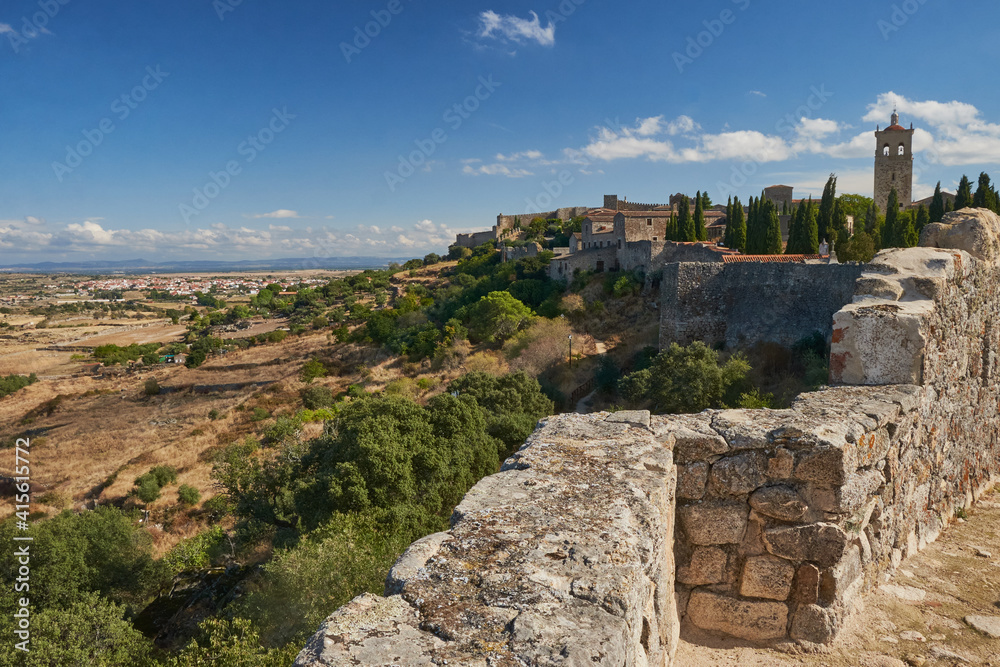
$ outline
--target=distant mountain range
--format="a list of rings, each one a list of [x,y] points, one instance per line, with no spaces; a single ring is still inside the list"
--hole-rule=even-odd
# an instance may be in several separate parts
[[[155,262],[143,259],[115,261],[67,262],[47,262],[1,265],[0,272],[47,273],[164,273],[187,272],[203,273],[208,272],[279,271],[296,270],[343,270],[384,268],[393,262],[403,263],[411,258],[333,257],[329,258],[291,258],[233,261],[222,261],[212,260]]]

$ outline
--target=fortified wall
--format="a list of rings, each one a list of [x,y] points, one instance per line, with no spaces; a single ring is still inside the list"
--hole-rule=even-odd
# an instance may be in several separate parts
[[[728,348],[745,348],[763,340],[789,346],[816,332],[830,339],[833,315],[853,300],[857,280],[862,275],[862,266],[848,264],[678,263],[665,265],[661,287],[661,315],[660,346],[662,350],[674,342],[685,345],[697,340],[713,345],[725,344]]]
[[[841,385],[804,395],[788,410],[713,410],[694,415],[653,417],[641,412],[558,416],[545,421],[501,472],[476,484],[453,514],[451,530],[414,543],[389,574],[385,597],[361,596],[330,616],[300,655],[296,665],[413,664],[545,665],[672,665],[680,623],[758,643],[786,640],[832,642],[858,597],[886,580],[902,560],[936,538],[955,514],[1000,479],[1000,325],[1000,219],[990,213],[964,210],[924,230],[921,249],[883,251],[856,281],[854,298],[832,317],[831,381]]]

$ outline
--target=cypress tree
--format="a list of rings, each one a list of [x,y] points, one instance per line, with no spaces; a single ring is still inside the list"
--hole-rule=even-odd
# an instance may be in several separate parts
[[[961,180],[959,186],[955,201],[954,210],[958,211],[973,205],[973,198],[971,188],[971,183],[967,176],[963,175]]]
[[[788,242],[786,246],[786,254],[800,254],[804,244],[804,236],[802,230],[803,221],[802,214],[805,208],[800,206],[789,221],[789,233]]]
[[[747,254],[760,254],[761,250],[759,242],[759,238],[757,220],[757,202],[755,198],[751,197],[748,204],[747,215],[747,235],[746,250]]]
[[[733,213],[732,196],[730,196],[727,203],[726,210],[726,226],[723,241],[723,245],[728,248],[731,248],[732,232],[732,223]]]
[[[802,254],[807,254],[811,255],[818,254],[819,250],[818,223],[818,213],[810,197],[804,213],[802,227],[805,244]]]
[[[694,218],[695,236],[697,237],[693,240],[702,241],[707,240],[707,232],[705,224],[705,217],[704,213],[705,207],[705,200],[702,196],[702,194],[699,190],[696,196],[696,202]]]
[[[916,246],[919,238],[914,226],[914,216],[912,211],[904,211],[899,216],[897,226],[897,242],[899,247],[908,248]]]
[[[929,221],[933,223],[940,222],[943,218],[945,211],[945,205],[941,187],[941,182],[938,180],[935,190],[933,199],[928,212],[929,214]]]
[[[918,209],[916,217],[915,230],[918,240],[925,226],[930,223],[930,218],[928,210],[922,203]]]
[[[982,172],[979,178],[978,186],[973,198],[973,206],[977,208],[988,208],[992,209],[992,187],[989,176],[986,172]]]
[[[693,223],[690,212],[690,202],[687,196],[682,196],[679,205],[678,232],[679,241],[688,242],[696,240],[695,232],[693,227]]]
[[[743,251],[746,249],[747,239],[747,227],[744,209],[737,196],[733,204],[733,218],[731,244],[729,247]]]
[[[677,218],[677,213],[671,212],[667,228],[665,232],[665,239],[671,241],[678,241]]]
[[[954,211],[955,209],[952,201],[950,198],[945,200],[945,212],[946,214]]]
[[[833,215],[836,197],[836,188],[837,178],[835,174],[831,174],[825,186],[819,209],[818,218],[818,233],[821,240],[831,241],[831,230],[833,226]]]
[[[887,207],[886,218],[882,231],[882,249],[898,247],[899,235],[899,208],[898,195],[894,187],[890,193]]]
[[[765,245],[764,254],[775,255],[783,253],[783,245],[780,224],[776,207],[770,200],[766,200],[763,204],[762,215],[765,236],[764,241]]]

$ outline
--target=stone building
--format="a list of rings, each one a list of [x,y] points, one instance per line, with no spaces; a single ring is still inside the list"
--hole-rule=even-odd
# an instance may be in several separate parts
[[[764,197],[774,203],[779,213],[787,209],[791,209],[793,204],[793,194],[794,190],[792,186],[780,185],[773,185],[764,189]]]
[[[891,125],[884,130],[876,129],[877,150],[875,160],[874,189],[874,200],[880,211],[886,212],[891,190],[896,189],[901,209],[909,208],[912,202],[913,164],[912,142],[914,131],[913,127],[906,129],[899,124],[899,115],[895,111],[891,117]]]

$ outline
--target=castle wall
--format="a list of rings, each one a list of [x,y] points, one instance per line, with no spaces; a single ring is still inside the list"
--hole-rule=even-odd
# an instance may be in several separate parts
[[[680,623],[755,643],[797,640],[826,644],[834,639],[861,595],[884,583],[901,562],[935,539],[958,512],[1000,481],[1000,323],[1000,218],[984,212],[964,213],[925,228],[919,249],[883,251],[856,284],[857,298],[836,314],[831,380],[858,383],[807,393],[786,410],[708,410],[695,415],[652,417],[646,412],[557,416],[544,421],[519,452],[470,491],[454,513],[451,530],[414,543],[389,574],[385,598],[365,594],[332,615],[297,658],[300,667],[358,664],[551,664],[672,665]],[[683,273],[674,264],[664,271],[679,283],[721,280],[731,266],[696,264]],[[811,273],[788,272],[785,265],[764,265],[789,285],[797,278],[812,289]]]
[[[496,239],[496,231],[490,231],[467,234],[458,234],[454,245],[473,249],[485,243],[492,241]]]
[[[554,280],[572,280],[574,274],[577,270],[584,271],[610,271],[618,269],[618,251],[611,246],[597,249],[583,250],[572,254],[555,257],[550,264],[549,269],[550,278]]]
[[[757,342],[766,341],[790,346],[817,331],[830,340],[833,329],[833,315],[852,300],[856,282],[863,269],[857,265],[743,263],[727,264],[688,263],[669,263],[664,267],[661,285],[661,321],[660,348],[664,349],[674,342],[686,345],[698,339],[712,345],[723,344],[731,348],[748,347]]]
[[[586,215],[590,209],[587,207],[569,207],[551,211],[543,212],[527,213],[512,215],[499,215],[497,219],[497,229],[502,230],[514,229],[515,223],[515,219],[519,219],[522,227],[527,227],[534,218],[553,219],[559,219],[563,221],[568,221],[576,217],[582,217]]]

